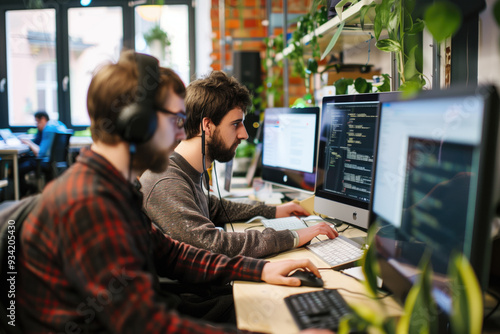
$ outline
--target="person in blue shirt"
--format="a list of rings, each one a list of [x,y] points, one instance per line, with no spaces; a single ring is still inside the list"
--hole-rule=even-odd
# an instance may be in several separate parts
[[[35,187],[28,185],[25,179],[25,175],[35,170],[37,165],[36,158],[47,158],[46,161],[50,156],[50,151],[54,138],[54,134],[58,132],[63,132],[67,131],[67,127],[61,122],[57,120],[50,120],[49,116],[46,111],[37,111],[34,115],[35,120],[38,131],[34,139],[33,140],[27,139],[21,139],[22,142],[30,147],[32,153],[27,156],[22,158],[19,165],[19,181],[21,197],[28,194],[36,191]]]

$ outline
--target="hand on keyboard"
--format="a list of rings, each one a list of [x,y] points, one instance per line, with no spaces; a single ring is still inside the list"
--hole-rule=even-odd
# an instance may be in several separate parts
[[[299,236],[299,247],[304,245],[310,241],[318,235],[326,235],[329,239],[333,239],[337,237],[338,233],[334,227],[331,226],[334,226],[325,222],[321,222],[311,227],[301,229],[296,231]]]

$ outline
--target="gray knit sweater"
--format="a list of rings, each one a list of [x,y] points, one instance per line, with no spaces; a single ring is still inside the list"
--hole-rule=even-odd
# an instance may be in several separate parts
[[[151,220],[163,228],[164,232],[173,238],[210,251],[231,256],[242,255],[256,257],[262,257],[293,248],[294,240],[291,231],[276,231],[272,229],[266,229],[262,231],[250,230],[243,232],[225,232],[215,227],[222,227],[228,222],[225,213],[224,208],[232,222],[244,221],[258,215],[270,218],[275,218],[276,207],[262,205],[256,206],[232,202],[222,198],[222,203],[216,196],[210,195],[210,215],[209,212],[207,196],[202,189],[201,174],[196,170],[178,153],[174,152],[170,158],[170,164],[166,172],[158,174],[147,171],[141,176],[140,180],[144,197],[144,210]]]

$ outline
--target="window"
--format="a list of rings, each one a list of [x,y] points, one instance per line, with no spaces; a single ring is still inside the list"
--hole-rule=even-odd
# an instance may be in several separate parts
[[[56,38],[55,9],[43,9],[39,10],[11,10],[6,12],[6,55],[8,71],[7,81],[9,120],[9,126],[34,126],[33,113],[38,110],[46,110],[53,119],[58,118],[57,96],[56,65]]]
[[[37,107],[38,105],[37,110],[43,110],[47,111],[51,119],[58,119],[57,87],[56,72],[56,63],[52,61],[52,62],[41,64],[37,67],[36,74]]]
[[[186,85],[190,82],[190,52],[189,39],[189,18],[188,5],[146,5],[135,7],[135,37],[136,51],[150,54],[158,58],[161,66],[168,67],[172,69],[179,75]],[[148,44],[143,35],[150,32],[155,26],[167,33],[170,46],[163,46],[158,40],[154,40]]]
[[[101,65],[105,63],[118,61],[120,52],[123,47],[123,15],[121,7],[91,7],[89,8],[70,8],[68,11],[68,52],[70,68],[69,82],[71,87],[70,91],[71,111],[71,123],[74,125],[86,126],[90,125],[86,104],[87,92],[94,70]]]
[[[52,119],[58,119],[71,128],[78,130],[88,127],[90,122],[87,111],[87,90],[93,74],[97,68],[105,63],[115,62],[123,49],[132,49],[157,56],[162,66],[171,67],[187,85],[195,73],[194,54],[194,8],[191,0],[167,0],[163,6],[138,5],[141,1],[106,0],[92,1],[89,6],[83,7],[78,0],[50,1],[37,2],[43,9],[27,9],[27,5],[33,5],[33,1],[4,0],[0,2],[0,28],[3,32],[0,36],[0,111],[0,128],[13,127],[15,131],[24,131],[35,125],[33,115],[38,110],[46,110]],[[143,34],[156,25],[168,33],[170,44],[167,48],[156,49],[152,44],[148,46]],[[152,9],[156,11],[152,19],[144,10]]]

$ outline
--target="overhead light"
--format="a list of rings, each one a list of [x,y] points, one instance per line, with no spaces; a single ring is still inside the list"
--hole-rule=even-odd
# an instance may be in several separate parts
[[[153,22],[157,22],[160,18],[161,16],[162,6],[158,5],[145,5],[136,7],[137,12],[141,18],[147,21]]]
[[[83,6],[87,6],[91,4],[90,3],[93,1],[91,0],[80,0],[80,4]]]

